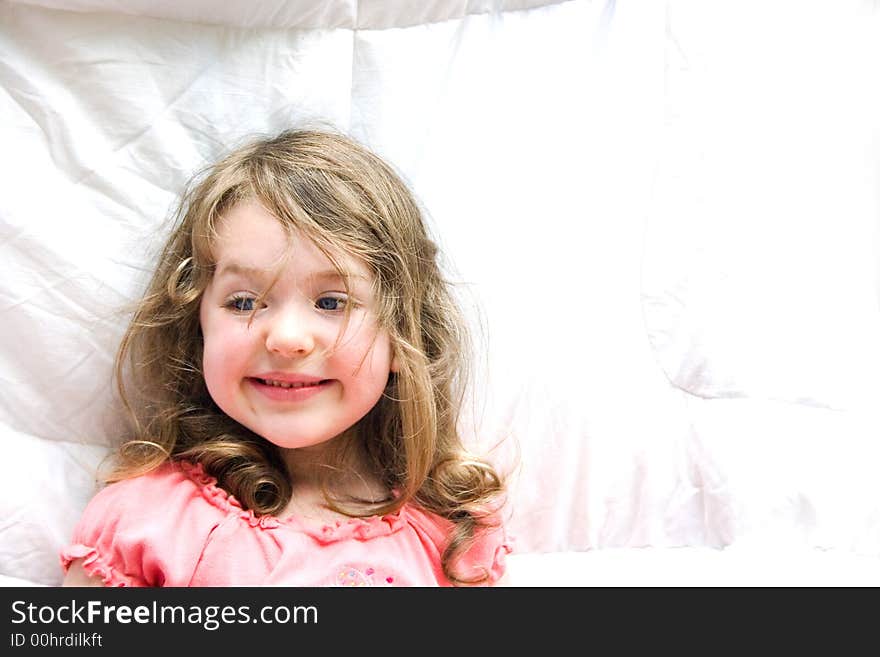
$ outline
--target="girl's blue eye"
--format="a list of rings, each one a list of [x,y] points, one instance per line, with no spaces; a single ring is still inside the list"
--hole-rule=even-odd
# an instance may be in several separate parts
[[[246,313],[247,312],[253,312],[255,300],[253,297],[243,296],[237,296],[228,301],[226,306],[238,312]]]
[[[317,299],[315,302],[316,307],[321,310],[330,311],[338,311],[343,309],[346,304],[346,299],[338,297],[326,296]]]

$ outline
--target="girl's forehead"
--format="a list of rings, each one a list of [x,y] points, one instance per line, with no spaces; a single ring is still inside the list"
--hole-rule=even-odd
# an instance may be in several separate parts
[[[326,278],[343,276],[348,278],[372,280],[369,268],[362,260],[345,251],[343,246],[319,246],[315,241],[298,229],[285,227],[279,220],[256,201],[249,200],[237,203],[219,218],[211,250],[213,255],[215,274],[227,273],[273,275],[292,270],[296,273],[313,277]]]

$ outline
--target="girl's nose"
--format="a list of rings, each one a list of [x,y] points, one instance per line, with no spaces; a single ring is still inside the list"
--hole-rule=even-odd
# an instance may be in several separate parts
[[[299,357],[309,355],[315,348],[315,337],[307,319],[293,309],[278,314],[273,320],[268,328],[268,333],[266,337],[266,347],[268,351],[286,357]]]

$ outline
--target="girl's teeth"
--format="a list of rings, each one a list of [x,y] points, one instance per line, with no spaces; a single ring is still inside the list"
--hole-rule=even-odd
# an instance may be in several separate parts
[[[275,387],[288,388],[299,388],[312,385],[316,385],[318,382],[312,383],[301,382],[297,383],[284,382],[269,380],[264,380],[264,383]]]

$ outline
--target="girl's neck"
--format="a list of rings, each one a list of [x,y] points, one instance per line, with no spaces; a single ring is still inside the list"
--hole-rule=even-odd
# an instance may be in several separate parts
[[[294,500],[323,502],[323,492],[322,487],[326,486],[327,492],[335,498],[378,502],[388,498],[389,494],[378,475],[369,467],[367,458],[362,446],[354,434],[346,433],[325,443],[308,447],[283,450],[283,455],[290,474]]]

